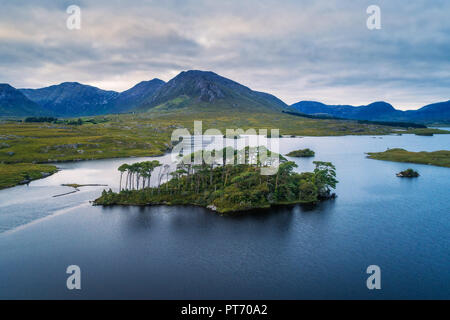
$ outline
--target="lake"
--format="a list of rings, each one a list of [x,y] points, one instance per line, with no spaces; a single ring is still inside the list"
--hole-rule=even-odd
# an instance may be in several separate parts
[[[430,137],[410,135],[390,136],[301,137],[281,139],[280,153],[285,154],[292,150],[309,148],[317,152],[314,158],[289,159],[298,163],[297,171],[312,171],[314,160],[331,161],[336,166],[339,183],[336,190],[338,198],[312,206],[279,207],[233,216],[222,216],[203,208],[186,206],[120,207],[105,208],[91,206],[89,202],[99,196],[104,187],[82,187],[79,192],[59,197],[53,197],[73,190],[62,183],[103,184],[117,191],[119,180],[118,166],[123,163],[141,161],[145,158],[101,160],[58,164],[61,171],[50,177],[29,184],[0,191],[0,298],[5,299],[104,299],[108,298],[171,299],[406,299],[450,299],[450,168],[390,162],[367,159],[365,153],[399,147],[413,151],[449,150],[450,135],[437,135]],[[81,269],[81,290],[67,290],[66,285],[66,267],[77,264]],[[368,290],[366,285],[368,265],[378,265],[381,269],[381,290]],[[399,179],[394,174],[407,168],[418,170],[421,175],[418,179]],[[170,162],[170,155],[152,158],[165,163]]]

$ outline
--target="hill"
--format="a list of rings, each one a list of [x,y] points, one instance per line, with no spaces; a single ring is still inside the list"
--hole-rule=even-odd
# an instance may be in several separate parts
[[[54,116],[67,117],[71,117],[102,114],[107,112],[108,103],[120,94],[114,91],[107,91],[91,86],[81,84],[77,82],[65,82],[60,84],[38,89],[19,89],[25,96],[43,108],[49,110]]]
[[[250,111],[273,112],[279,112],[288,106],[279,99],[272,95],[266,93],[254,91],[247,87],[209,71],[204,71],[192,70],[182,72],[174,78],[159,88],[151,98],[140,105],[136,110],[142,111],[157,110],[174,110],[176,109],[194,107],[203,111],[222,111],[225,109],[236,111]]]
[[[301,101],[290,106],[290,110],[294,110],[306,114],[311,115],[332,116],[330,117],[360,120],[383,121],[394,121],[417,122],[423,123],[430,122],[450,122],[450,101],[437,103],[425,106],[417,110],[402,111],[396,109],[388,103],[384,102],[375,102],[365,106],[337,105],[328,105],[314,101]]]
[[[151,99],[155,92],[166,83],[159,79],[155,78],[155,79],[147,81],[143,81],[139,83],[133,87],[127,90],[122,92],[116,97],[112,100],[109,103],[106,107],[106,111],[109,113],[123,113],[128,112],[133,110],[143,103]]]
[[[22,93],[18,90],[8,84],[0,84],[0,116],[7,117],[25,116],[32,115],[32,116],[39,115],[47,113],[35,103],[29,99]]]

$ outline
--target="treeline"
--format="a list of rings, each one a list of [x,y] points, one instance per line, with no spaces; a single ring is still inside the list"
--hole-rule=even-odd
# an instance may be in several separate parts
[[[265,166],[262,161],[248,162],[244,164],[208,163],[193,164],[181,162],[173,172],[169,172],[168,165],[163,166],[155,162],[142,162],[130,166],[126,165],[119,168],[121,173],[120,192],[104,191],[101,197],[94,201],[95,205],[116,205],[187,204],[205,206],[222,213],[267,207],[277,204],[314,203],[320,200],[332,197],[331,189],[335,189],[337,182],[335,168],[331,163],[318,161],[314,162],[315,166],[314,172],[295,173],[294,169],[298,166],[294,163],[282,158],[277,171],[274,175],[262,175],[261,171]],[[150,184],[150,178],[158,166],[156,187]],[[122,175],[127,172],[123,189],[122,187]],[[162,178],[165,182],[161,185]]]
[[[23,121],[27,123],[38,122],[38,123],[43,122],[48,122],[50,123],[55,122],[59,119],[52,117],[28,117],[23,120]]]
[[[287,111],[283,110],[282,113],[284,113],[292,115],[297,116],[314,119],[321,119],[340,120],[347,120],[349,119],[345,119],[327,115],[313,115],[299,112],[295,112]]]
[[[358,120],[358,123],[363,124],[372,124],[390,126],[396,127],[411,128],[427,128],[427,126],[422,124],[413,123],[407,122],[402,122],[382,121],[376,121],[362,120]]]
[[[94,124],[108,122],[109,120],[105,118],[101,119],[84,119],[80,118],[76,119],[60,119],[53,117],[28,117],[23,120],[23,122],[28,123],[42,123],[46,122],[47,123],[64,124],[69,125],[81,125],[86,123],[90,123]]]
[[[342,120],[356,121],[360,124],[370,124],[387,126],[407,128],[427,128],[426,125],[408,122],[385,121],[362,120],[351,119],[347,118],[343,118],[326,115],[313,115],[297,112],[283,111],[281,112],[288,114],[307,118],[316,119]]]

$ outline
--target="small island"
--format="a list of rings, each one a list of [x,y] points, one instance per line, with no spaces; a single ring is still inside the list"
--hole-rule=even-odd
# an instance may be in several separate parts
[[[431,152],[412,152],[399,148],[395,148],[393,149],[389,149],[383,152],[368,153],[368,158],[372,159],[399,162],[405,162],[432,165],[446,167],[450,167],[450,150],[443,150]]]
[[[295,150],[288,153],[286,156],[293,157],[313,157],[315,156],[315,152],[312,150],[308,148],[305,149]]]
[[[121,179],[125,181],[123,189],[121,184],[119,193],[104,190],[100,198],[96,199],[93,204],[106,206],[111,205],[195,205],[205,207],[220,213],[229,213],[261,208],[267,208],[273,205],[283,205],[303,203],[315,203],[319,201],[336,197],[330,190],[335,188],[337,183],[335,168],[331,162],[314,161],[315,167],[313,172],[296,173],[292,170],[298,166],[294,162],[288,161],[279,154],[280,160],[278,169],[274,175],[261,175],[262,169],[267,167],[267,163],[259,160],[249,162],[248,159],[253,159],[251,148],[246,147],[245,151],[246,159],[245,164],[208,164],[203,161],[199,164],[192,164],[188,162],[179,163],[176,170],[169,174],[168,165],[161,166],[157,161],[136,163],[131,165],[125,164],[119,167]],[[150,186],[150,178],[157,172],[158,186]],[[239,152],[234,150],[235,161],[239,156]],[[258,155],[263,147],[259,147],[257,151]],[[127,177],[122,179],[125,172]],[[193,153],[190,158],[195,158]],[[227,153],[223,148],[223,154]],[[163,178],[165,182],[161,183]]]
[[[397,177],[406,177],[408,178],[419,177],[419,173],[416,171],[410,168],[407,169],[396,174]]]

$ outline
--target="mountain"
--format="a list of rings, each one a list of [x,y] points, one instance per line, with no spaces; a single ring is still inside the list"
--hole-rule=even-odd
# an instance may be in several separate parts
[[[116,113],[183,110],[183,112],[253,112],[276,113],[284,111],[359,120],[429,123],[435,122],[450,123],[450,101],[436,103],[425,106],[417,110],[402,111],[396,109],[388,103],[381,101],[362,106],[342,105],[328,105],[314,101],[301,101],[290,106],[271,94],[255,91],[245,86],[210,71],[191,70],[182,72],[166,83],[159,79],[143,81],[123,92],[108,91],[75,82],[65,82],[60,84],[38,89],[16,89],[7,84],[0,85],[0,116],[25,116],[48,115],[60,117],[74,117]]]
[[[436,103],[427,105],[417,110],[413,111],[404,111],[410,119],[417,121],[440,121],[444,122],[445,121],[450,123],[450,99],[449,101]]]
[[[130,111],[134,109],[146,101],[150,99],[157,90],[165,84],[165,82],[157,78],[147,81],[143,81],[139,83],[133,87],[125,91],[120,93],[118,96],[111,100],[106,108],[108,113],[121,113]]]
[[[396,114],[396,109],[391,105],[385,102],[375,102],[369,105],[356,107],[349,105],[327,105],[319,102],[311,101],[302,101],[291,105],[291,108],[302,113],[317,115],[326,115],[341,118],[364,120],[380,120],[388,115],[390,116]]]
[[[288,108],[305,114],[314,115],[325,115],[340,118],[360,120],[385,121],[423,122],[450,122],[450,101],[432,104],[420,108],[422,109],[405,111],[398,110],[388,103],[384,102],[375,102],[365,106],[337,105],[327,105],[319,102],[311,101],[301,101],[292,105]]]
[[[37,104],[30,100],[22,93],[17,89],[8,84],[0,84],[0,116],[34,116],[44,114],[46,113]]]
[[[119,93],[112,91],[107,91],[91,86],[81,84],[77,82],[65,82],[60,84],[38,89],[19,89],[25,96],[45,109],[49,110],[55,116],[71,117],[102,114],[107,112],[107,106],[109,102],[117,97]]]
[[[151,98],[141,104],[135,109],[141,111],[146,111],[154,109],[159,110],[170,110],[184,108],[193,108],[204,111],[221,111],[225,110],[240,111],[247,111],[278,112],[287,107],[287,105],[279,99],[272,95],[266,93],[254,91],[236,82],[218,75],[215,73],[208,71],[190,70],[192,71],[184,71],[158,89]]]

